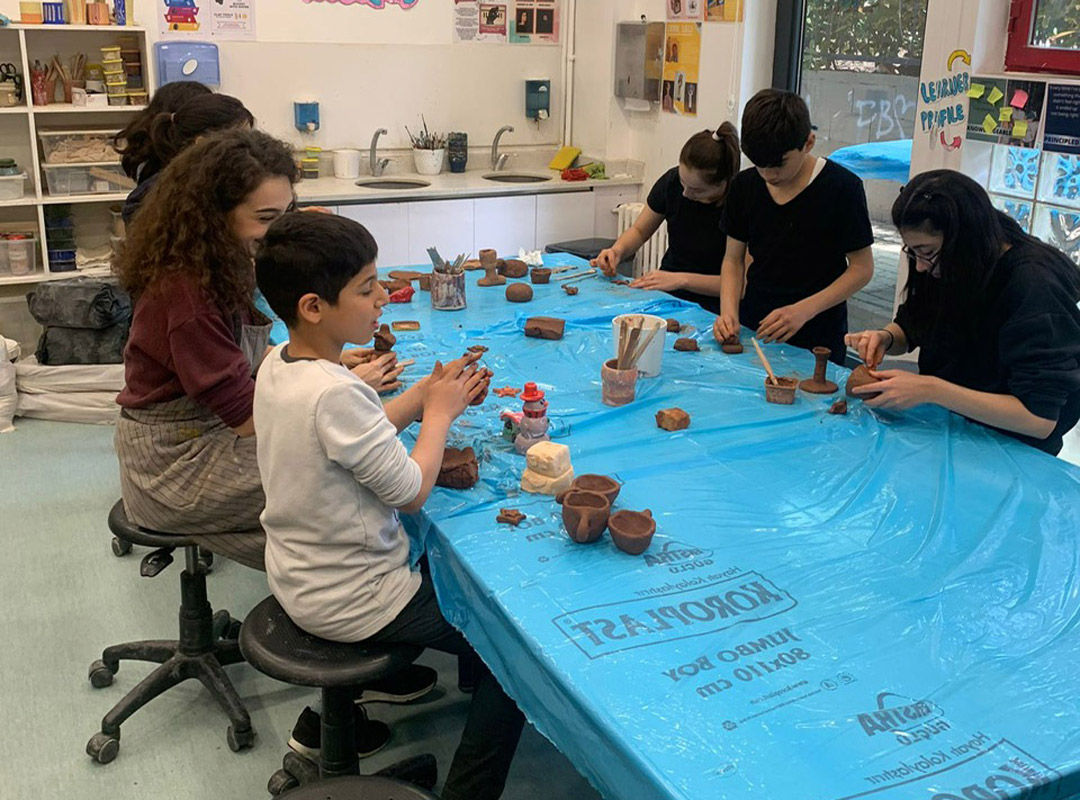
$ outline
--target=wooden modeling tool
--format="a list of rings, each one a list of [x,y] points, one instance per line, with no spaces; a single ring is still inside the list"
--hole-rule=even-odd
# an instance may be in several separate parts
[[[752,336],[751,341],[761,361],[764,366],[769,377],[769,381],[775,385],[779,385],[771,365],[756,338]]]

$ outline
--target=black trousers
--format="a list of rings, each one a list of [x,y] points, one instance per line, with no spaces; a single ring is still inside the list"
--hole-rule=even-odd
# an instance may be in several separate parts
[[[385,643],[405,643],[427,647],[454,655],[475,657],[480,670],[467,721],[441,796],[443,800],[495,800],[501,796],[510,766],[524,723],[524,716],[483,663],[477,658],[465,638],[447,622],[438,606],[430,575],[425,568],[422,572],[422,583],[415,596],[393,621],[367,641]]]

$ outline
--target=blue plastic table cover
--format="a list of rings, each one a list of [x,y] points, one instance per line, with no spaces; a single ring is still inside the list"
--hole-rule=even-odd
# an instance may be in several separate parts
[[[422,514],[407,520],[411,534],[425,537],[439,602],[534,724],[610,800],[662,798],[787,800],[1067,798],[1080,791],[1080,599],[1080,469],[933,406],[893,415],[875,412],[856,400],[845,417],[826,413],[835,398],[801,393],[790,407],[764,402],[764,373],[744,332],[745,353],[723,355],[711,334],[712,315],[686,303],[590,277],[571,298],[556,283],[536,286],[532,303],[506,303],[503,289],[475,287],[475,272],[467,275],[468,309],[457,312],[431,311],[427,293],[386,309],[383,320],[416,319],[421,331],[397,334],[399,356],[417,358],[413,376],[480,343],[496,387],[534,381],[548,394],[554,439],[569,446],[576,473],[608,473],[623,483],[615,509],[652,509],[658,533],[643,556],[617,551],[607,532],[596,544],[578,545],[566,537],[554,499],[518,491],[524,460],[501,437],[500,410],[520,410],[520,400],[490,396],[455,423],[449,444],[476,448],[481,481],[469,491],[436,489]],[[667,334],[660,377],[638,380],[636,401],[618,409],[601,404],[600,366],[612,353],[611,316],[628,311],[653,313],[694,327],[701,352],[672,351],[675,334]],[[786,345],[764,347],[778,375],[811,375],[812,354]],[[524,338],[524,319],[543,314],[567,319],[562,341]],[[654,414],[678,406],[693,418],[689,429],[671,434],[656,427]],[[520,528],[494,522],[500,507],[518,508],[528,516]],[[547,264],[583,263],[558,253],[544,257]],[[830,377],[842,386],[847,372],[830,364]]]
[[[911,139],[901,139],[852,145],[838,149],[827,156],[831,160],[849,169],[863,179],[884,179],[906,184],[909,179],[913,143]]]

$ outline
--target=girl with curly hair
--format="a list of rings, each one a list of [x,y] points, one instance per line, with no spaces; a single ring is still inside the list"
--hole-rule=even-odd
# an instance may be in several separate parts
[[[125,357],[126,387],[117,399],[123,410],[115,432],[124,504],[129,519],[140,526],[163,531],[203,535],[206,548],[261,570],[264,538],[257,520],[265,502],[257,467],[252,410],[255,372],[267,348],[269,321],[254,308],[253,251],[270,224],[292,206],[298,172],[289,146],[258,131],[234,129],[211,134],[187,147],[164,168],[135,219],[113,267],[136,303]]]

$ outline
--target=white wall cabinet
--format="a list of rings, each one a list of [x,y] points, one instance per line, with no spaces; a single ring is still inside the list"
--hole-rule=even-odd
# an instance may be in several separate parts
[[[536,232],[536,248],[542,250],[549,244],[563,241],[590,238],[594,235],[595,215],[595,195],[591,192],[582,192],[547,194],[537,195]]]
[[[501,257],[515,256],[520,248],[535,250],[537,195],[488,198],[479,198],[474,201],[474,253],[483,248],[494,248]]]
[[[426,248],[435,246],[444,259],[451,260],[461,253],[475,255],[474,232],[474,199],[462,200],[440,200],[408,203],[409,246],[407,264],[420,264],[431,263]]]
[[[396,266],[412,263],[409,251],[409,219],[407,203],[386,203],[384,204],[356,205],[340,206],[338,210],[340,214],[365,226],[374,236],[379,248],[378,263],[384,266]]]

